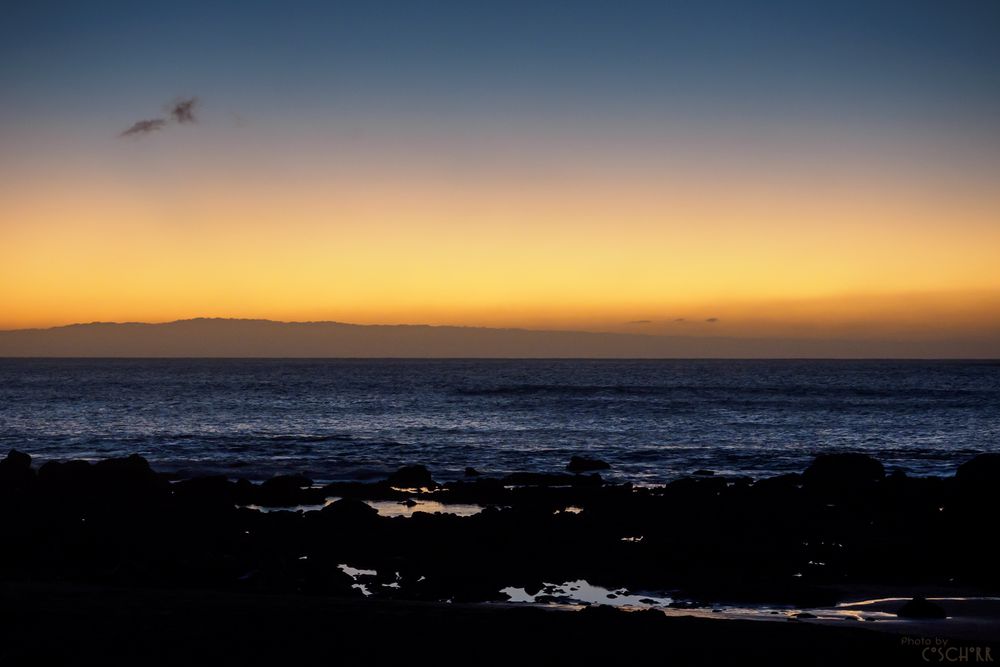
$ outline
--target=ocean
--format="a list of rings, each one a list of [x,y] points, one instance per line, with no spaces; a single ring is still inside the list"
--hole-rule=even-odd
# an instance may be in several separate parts
[[[670,360],[656,361],[552,360],[224,360],[0,359],[0,448],[26,451],[38,461],[75,458],[94,459],[140,453],[158,469],[186,475],[213,474],[260,479],[279,473],[302,472],[317,481],[372,480],[404,464],[425,463],[439,480],[458,478],[469,465],[484,474],[562,470],[572,454],[600,458],[610,463],[609,479],[658,484],[706,468],[720,474],[758,477],[803,469],[817,452],[863,452],[911,475],[947,475],[977,452],[1000,451],[1000,362],[938,361]]]

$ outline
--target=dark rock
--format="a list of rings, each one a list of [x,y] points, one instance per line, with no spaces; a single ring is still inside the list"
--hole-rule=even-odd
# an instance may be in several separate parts
[[[583,475],[520,472],[510,474],[503,478],[502,482],[507,485],[522,486],[599,486],[604,482],[599,474]]]
[[[592,471],[609,469],[611,464],[599,459],[592,459],[584,457],[573,456],[567,465],[566,470],[573,473],[592,472]]]
[[[488,504],[492,503],[501,504],[509,500],[510,490],[505,488],[503,480],[488,478],[477,478],[473,480],[462,480],[449,483],[443,491],[439,491],[436,497],[443,502],[453,502],[460,503],[464,502],[480,504],[484,503]]]
[[[355,499],[345,498],[328,505],[320,511],[320,515],[325,519],[329,519],[346,522],[367,522],[372,520],[378,518],[378,511],[363,501]]]
[[[570,486],[574,478],[574,475],[560,474],[525,472],[516,472],[505,476],[502,480],[503,484],[507,485],[522,486]]]
[[[253,504],[257,488],[253,483],[246,479],[240,478],[233,484],[233,499],[236,504],[241,505]]]
[[[755,496],[779,500],[787,501],[795,497],[800,492],[799,488],[802,482],[802,476],[795,473],[790,473],[773,477],[761,479],[754,482],[751,487],[751,491]]]
[[[1000,482],[1000,453],[985,453],[976,456],[958,467],[956,477],[960,482],[983,483],[995,483]]]
[[[31,457],[12,448],[7,457],[0,462],[0,491],[13,492],[18,492],[26,488],[35,481],[35,474],[30,465]]]
[[[192,503],[221,503],[236,504],[235,484],[229,482],[225,476],[218,475],[216,476],[204,476],[180,481],[172,485],[172,489],[179,498]]]
[[[77,486],[89,480],[92,467],[89,462],[81,460],[71,460],[66,462],[54,461],[49,461],[42,465],[38,471],[39,481],[54,487]]]
[[[149,500],[156,496],[167,494],[170,485],[167,480],[154,472],[143,457],[134,454],[127,457],[102,460],[92,465],[85,461],[75,460],[63,462],[49,461],[39,469],[38,478],[41,486],[57,496],[83,501],[89,499],[110,502]],[[122,508],[128,508],[129,504],[123,504]]]
[[[93,482],[98,485],[106,485],[107,489],[124,492],[144,492],[167,488],[169,483],[152,470],[147,460],[138,454],[133,454],[123,458],[112,458],[99,461],[92,466]]]
[[[897,616],[902,618],[923,619],[944,619],[947,615],[944,609],[940,606],[927,600],[923,597],[916,597],[905,603],[896,613]]]
[[[578,613],[583,614],[587,618],[599,619],[605,622],[612,621],[622,618],[629,612],[620,611],[615,607],[610,605],[596,604],[586,607]]]
[[[880,462],[867,455],[854,453],[840,453],[836,454],[819,454],[803,474],[802,478],[805,485],[822,486],[843,486],[860,483],[865,483],[884,478],[885,474],[884,468]]]
[[[99,475],[106,477],[116,477],[120,479],[146,480],[158,477],[145,458],[137,454],[132,454],[127,457],[121,458],[112,458],[101,460],[94,464],[93,469]]]
[[[475,468],[471,467],[466,467],[464,473],[466,477],[478,477],[480,474]]]
[[[30,469],[31,465],[31,456],[12,448],[3,461],[0,461],[0,465],[7,467],[25,469]]]
[[[539,581],[534,581],[525,585],[524,588],[526,594],[532,596],[536,596],[543,591],[544,587],[543,583]]]
[[[294,474],[292,475],[281,475],[273,477],[265,481],[258,487],[255,495],[258,503],[267,506],[289,506],[303,503],[307,499],[302,490],[312,485],[312,480],[302,475]]]
[[[879,483],[844,484],[844,495],[805,487],[801,475],[787,475],[749,484],[722,475],[689,477],[674,484],[653,487],[603,484],[598,474],[520,474],[502,480],[488,476],[435,486],[435,501],[483,504],[488,508],[473,517],[418,513],[411,520],[382,517],[361,499],[398,502],[421,495],[390,489],[388,482],[343,482],[320,489],[299,487],[308,480],[292,477],[259,485],[216,477],[167,483],[161,475],[148,478],[156,502],[142,503],[114,492],[100,497],[104,477],[147,479],[149,468],[139,457],[99,466],[82,461],[43,465],[30,493],[10,493],[0,485],[0,513],[7,539],[0,553],[0,578],[35,576],[56,580],[173,587],[188,586],[225,589],[234,585],[253,591],[359,595],[336,571],[338,563],[364,563],[380,573],[377,585],[365,580],[374,596],[438,601],[487,600],[509,585],[562,600],[562,591],[541,584],[586,579],[615,585],[613,595],[626,595],[622,585],[638,591],[671,590],[679,598],[796,606],[801,611],[836,603],[832,585],[939,582],[951,577],[985,592],[997,586],[994,538],[981,521],[994,513],[994,496],[954,479],[885,479]],[[287,494],[295,504],[320,504],[326,496],[344,498],[317,512],[260,512],[233,506],[257,504],[263,487]],[[641,546],[621,544],[622,535],[644,536]],[[807,559],[826,562],[796,578]],[[569,506],[586,508],[579,516],[559,512]],[[940,534],[961,535],[964,539],[938,540]]]
[[[261,485],[265,488],[269,486],[275,488],[309,488],[313,483],[311,479],[301,474],[292,474],[290,475],[278,475],[267,480]]]
[[[391,486],[403,488],[415,488],[426,487],[430,488],[436,486],[431,474],[425,466],[421,465],[414,465],[410,466],[405,466],[393,473],[386,480]]]
[[[298,591],[308,595],[335,595],[345,597],[360,596],[360,590],[353,588],[354,579],[335,566],[335,564],[307,557],[295,560]]]

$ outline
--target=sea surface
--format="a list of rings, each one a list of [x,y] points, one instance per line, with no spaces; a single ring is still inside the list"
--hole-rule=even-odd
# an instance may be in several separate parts
[[[861,451],[914,475],[947,475],[977,452],[1000,451],[1000,362],[679,360],[653,361],[545,360],[60,360],[0,359],[0,448],[25,450],[38,461],[74,458],[95,459],[139,452],[158,469],[187,474],[218,473],[255,480],[295,470],[318,481],[377,478],[403,464],[424,463],[440,481],[459,477],[468,465],[485,474],[561,470],[572,454],[598,457],[613,465],[608,478],[655,484],[705,468],[720,474],[762,476],[803,469],[817,452]]]

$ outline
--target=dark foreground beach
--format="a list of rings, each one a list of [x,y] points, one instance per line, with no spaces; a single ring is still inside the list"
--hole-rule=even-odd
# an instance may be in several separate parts
[[[461,480],[438,480],[423,466],[408,466],[381,482],[315,485],[300,476],[279,476],[261,484],[216,477],[176,479],[154,472],[142,457],[32,464],[30,457],[14,450],[0,465],[0,520],[3,526],[0,664],[226,664],[319,661],[325,664],[578,664],[635,661],[656,664],[989,664],[1000,658],[996,516],[1000,510],[1000,455],[980,455],[960,467],[954,477],[920,478],[886,474],[879,462],[862,455],[821,455],[804,472],[757,480],[702,474],[654,488],[604,483],[601,462],[576,458],[565,472],[517,474],[490,480],[471,471]]]

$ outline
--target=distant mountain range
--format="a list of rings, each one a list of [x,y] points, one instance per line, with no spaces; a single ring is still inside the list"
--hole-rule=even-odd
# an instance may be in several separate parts
[[[333,322],[281,322],[261,320],[199,318],[158,324],[134,323],[89,323],[50,328],[0,331],[0,357],[174,357],[423,358],[838,358],[997,358],[997,341],[974,343],[958,341],[911,342],[676,336],[421,325],[362,325]]]

